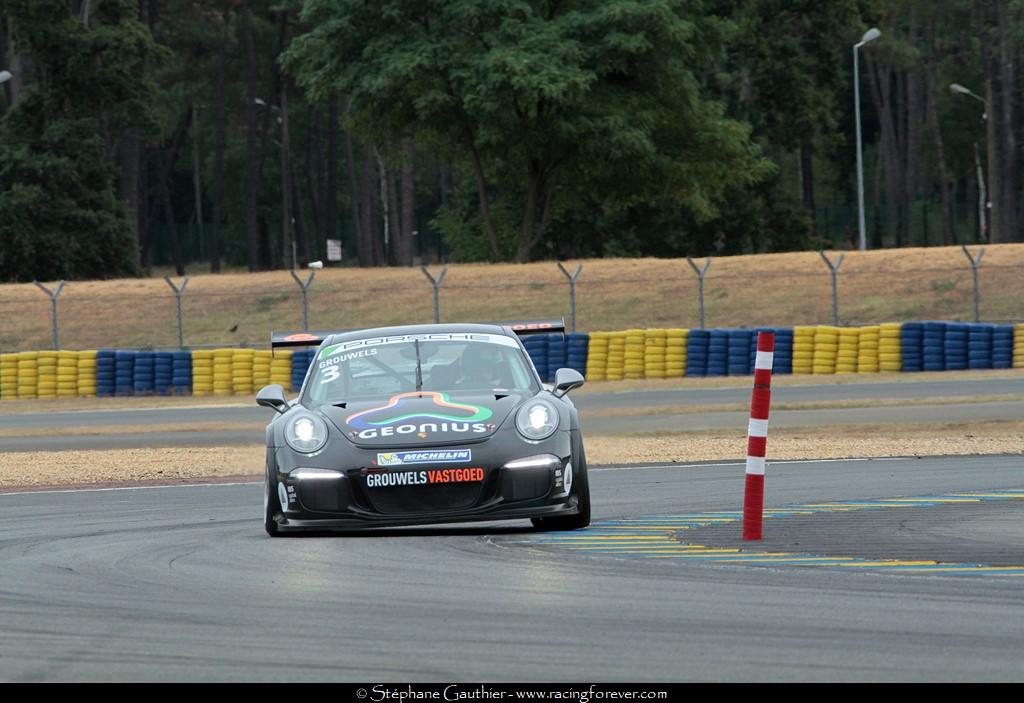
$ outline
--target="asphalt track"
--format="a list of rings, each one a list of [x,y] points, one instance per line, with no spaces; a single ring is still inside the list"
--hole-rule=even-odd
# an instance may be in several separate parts
[[[833,384],[776,387],[773,391],[773,403],[868,401],[886,401],[897,404],[872,407],[794,409],[773,413],[772,423],[775,428],[852,424],[882,424],[894,422],[977,422],[1024,419],[1024,403],[1015,398],[1024,394],[1024,375],[1020,378]],[[268,421],[273,413],[265,408],[230,405],[219,407],[202,407],[0,414],[0,429],[53,429],[50,435],[0,438],[0,452],[153,447],[160,446],[219,446],[244,444],[263,441],[260,430],[198,428],[184,432],[103,432],[105,426],[174,424],[259,423]],[[750,391],[746,379],[737,379],[737,388],[678,389],[582,393],[574,397],[587,434],[613,435],[646,432],[734,428],[746,425],[747,411],[680,412],[660,411],[656,414],[628,414],[646,408],[656,408],[749,403]],[[948,402],[953,398],[986,397],[986,402]],[[97,434],[66,434],[68,428],[89,428]],[[944,398],[944,403],[928,404],[926,400]]]
[[[577,552],[521,523],[378,531],[371,534],[270,540],[260,531],[261,485],[253,484],[0,495],[0,680],[345,680],[354,682],[505,680],[1009,680],[1024,680],[1024,576],[978,569],[987,562],[1024,565],[1024,499],[956,502],[963,492],[1024,496],[1024,457],[991,457],[774,463],[768,468],[767,507],[830,505],[834,508],[767,519],[765,549],[829,556],[973,562],[974,571],[957,573],[727,562],[712,558],[655,558],[605,551]],[[739,509],[744,469],[736,463],[681,466],[591,467],[596,529],[570,535],[607,540],[608,526],[623,518],[721,515]],[[912,506],[853,511],[835,507],[837,501],[873,502],[905,496],[945,496],[937,502],[911,498]],[[734,524],[696,528],[692,536],[729,541]],[[686,529],[675,537],[676,545],[692,540]]]

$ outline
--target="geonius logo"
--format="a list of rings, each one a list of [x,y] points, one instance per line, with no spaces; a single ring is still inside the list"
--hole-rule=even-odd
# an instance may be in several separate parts
[[[387,404],[358,412],[345,418],[345,423],[354,430],[354,434],[361,439],[373,439],[379,437],[416,434],[422,437],[430,433],[487,433],[488,427],[484,422],[492,417],[494,411],[485,407],[453,402],[446,393],[431,391],[413,391],[392,396]]]

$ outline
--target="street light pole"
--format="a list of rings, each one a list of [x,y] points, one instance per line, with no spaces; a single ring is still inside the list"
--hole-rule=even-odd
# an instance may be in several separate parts
[[[977,174],[979,199],[978,206],[979,228],[979,242],[984,242],[988,239],[987,234],[986,211],[991,205],[987,199],[986,185],[981,164],[977,141],[974,143],[975,161]],[[953,82],[949,87],[951,93],[969,96],[981,102],[984,107],[982,118],[987,124],[988,104],[986,100],[964,86]],[[991,143],[988,141],[986,128],[986,150]],[[988,154],[991,168],[991,154]]]
[[[862,252],[867,249],[864,199],[863,166],[860,104],[858,48],[879,37],[881,33],[877,28],[871,28],[863,36],[860,42],[853,46],[854,76],[857,167],[858,201],[858,218],[859,248]]]

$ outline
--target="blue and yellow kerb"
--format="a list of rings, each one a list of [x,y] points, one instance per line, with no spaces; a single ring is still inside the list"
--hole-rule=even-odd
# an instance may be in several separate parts
[[[590,528],[574,532],[550,533],[532,537],[527,544],[587,554],[629,558],[685,560],[703,562],[782,566],[820,567],[905,573],[926,573],[960,575],[977,575],[1024,576],[1024,566],[997,566],[967,563],[952,563],[929,560],[868,559],[849,556],[814,555],[791,552],[752,551],[748,548],[717,548],[689,543],[685,540],[685,530],[742,521],[740,510],[694,514],[667,515],[595,521]],[[826,513],[976,504],[991,501],[1024,500],[1024,489],[953,493],[943,495],[891,498],[866,501],[845,501],[804,504],[765,510],[765,519],[772,520]]]

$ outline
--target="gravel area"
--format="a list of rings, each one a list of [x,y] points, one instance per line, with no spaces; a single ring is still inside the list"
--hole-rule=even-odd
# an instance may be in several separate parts
[[[263,470],[265,449],[257,444],[244,446],[185,448],[178,447],[143,449],[10,453],[0,454],[0,490],[24,487],[117,484],[161,481],[202,480],[239,476],[259,477]],[[781,431],[768,437],[768,460],[943,455],[1024,454],[1024,422],[1001,422],[975,426],[962,425],[846,426]],[[630,437],[587,436],[587,460],[592,464],[643,462],[688,462],[714,460],[739,460],[745,456],[745,437],[736,433],[696,432]]]
[[[769,460],[881,457],[1003,454],[1024,454],[1024,422],[1007,421],[981,425],[951,424],[823,426],[803,429],[769,430],[767,450]],[[705,460],[738,460],[746,457],[746,439],[743,434],[710,431],[622,437],[587,437],[586,447],[588,463],[653,462],[687,462]]]
[[[112,483],[130,483],[160,480],[203,479],[213,477],[241,475],[262,476],[265,458],[265,449],[259,445],[245,446],[202,448],[166,448],[12,453],[0,453],[0,489],[25,486],[46,486]]]

